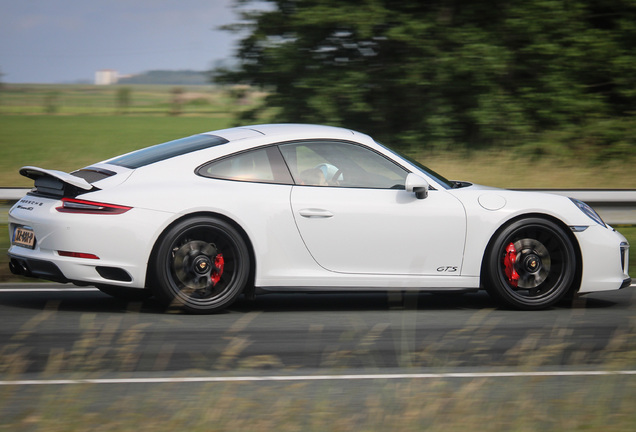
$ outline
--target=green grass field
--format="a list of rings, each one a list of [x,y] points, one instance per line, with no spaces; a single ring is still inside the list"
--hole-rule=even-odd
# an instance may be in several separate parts
[[[78,115],[0,115],[0,187],[30,187],[32,182],[18,175],[20,166],[32,165],[65,171],[74,170],[95,162],[136,149],[193,134],[232,126],[231,114],[215,115],[206,116]],[[416,153],[417,158],[425,164],[448,178],[507,188],[636,188],[636,178],[632,167],[636,160],[607,161],[603,164],[592,164],[584,161],[549,159],[531,160],[510,150],[505,152],[484,151],[467,154],[436,153],[431,155],[423,151]]]
[[[16,170],[25,165],[35,165],[47,168],[70,171],[125,152],[189,135],[231,126],[236,113],[255,104],[263,94],[238,88],[220,88],[212,86],[102,86],[80,85],[5,85],[0,88],[0,187],[31,186],[30,181],[19,176]],[[120,103],[118,94],[123,88],[128,91],[128,101],[124,106]]]
[[[227,127],[231,121],[229,117],[199,117],[111,116],[74,116],[13,115],[0,117],[0,187],[32,186],[32,181],[19,175],[18,171],[21,166],[30,165],[65,171],[71,171],[101,160],[140,148],[197,133]]]
[[[265,94],[243,88],[220,88],[212,86],[153,86],[27,85],[5,84],[0,90],[0,187],[31,186],[30,181],[19,176],[16,171],[23,165],[34,165],[46,168],[70,171],[121,153],[188,135],[231,126],[236,112],[253,107]],[[411,155],[448,178],[508,188],[636,188],[636,176],[633,169],[636,157],[618,160],[592,161],[583,154],[576,158],[531,158],[520,149],[508,148],[467,153],[451,151],[433,154],[424,150],[416,151]],[[118,93],[123,87],[129,90],[129,102],[124,109],[118,104]],[[174,115],[174,89],[179,89],[179,115]]]
[[[124,85],[103,86],[87,85],[71,85],[5,84],[0,92],[0,114],[19,115],[53,114],[58,115],[116,115],[121,114],[162,116],[172,113],[176,96],[178,100],[181,115],[225,115],[238,109],[243,105],[250,104],[261,96],[258,92],[249,92],[241,100],[237,100],[237,91],[232,88],[221,88],[213,86]],[[123,104],[120,95],[124,88],[127,94],[127,103]]]

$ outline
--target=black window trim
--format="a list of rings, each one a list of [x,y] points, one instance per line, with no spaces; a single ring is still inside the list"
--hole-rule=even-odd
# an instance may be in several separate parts
[[[337,143],[353,145],[363,148],[374,153],[392,163],[399,168],[408,173],[413,173],[414,171],[373,148],[358,142],[343,139],[323,138],[317,138],[305,139],[300,139],[267,144],[247,149],[242,150],[210,160],[200,165],[194,170],[195,174],[201,177],[210,179],[226,181],[268,184],[309,187],[327,187],[332,188],[335,186],[315,186],[298,184],[295,179],[279,147],[285,145],[319,142]],[[276,147],[279,160],[285,168],[285,171],[291,182],[270,181],[260,180],[251,180],[229,179],[207,175],[202,172],[208,165],[219,162],[226,159],[249,152]],[[345,189],[393,190],[395,189],[376,188],[357,186],[339,186],[336,188]],[[402,157],[402,155],[392,150],[387,148],[390,153],[398,157]],[[436,190],[431,184],[430,190]],[[423,174],[419,170],[417,174]]]

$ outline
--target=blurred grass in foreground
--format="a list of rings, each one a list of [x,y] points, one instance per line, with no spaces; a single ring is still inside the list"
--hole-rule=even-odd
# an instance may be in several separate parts
[[[636,412],[633,408],[633,398],[636,394],[636,379],[632,377],[611,376],[602,378],[587,378],[591,384],[586,392],[571,392],[569,379],[562,379],[563,391],[553,396],[546,389],[546,378],[524,378],[457,380],[378,380],[365,385],[365,394],[361,395],[345,381],[314,384],[305,382],[278,384],[243,383],[187,384],[187,389],[177,393],[178,384],[153,385],[141,391],[129,386],[122,398],[103,393],[104,385],[40,386],[36,404],[22,407],[19,414],[7,416],[0,420],[0,430],[57,431],[239,431],[428,431],[432,432],[501,431],[571,431],[628,432],[636,429]],[[12,397],[13,389],[5,387],[0,390],[0,401],[5,402]]]

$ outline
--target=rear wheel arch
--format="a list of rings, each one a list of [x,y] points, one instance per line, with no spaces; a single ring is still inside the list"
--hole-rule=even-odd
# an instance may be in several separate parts
[[[157,238],[153,246],[148,259],[145,286],[149,289],[153,289],[157,285],[156,274],[156,265],[158,258],[159,250],[162,244],[175,227],[191,220],[193,221],[203,219],[216,220],[225,223],[235,230],[245,244],[249,258],[249,274],[243,292],[250,297],[253,294],[254,288],[255,269],[257,264],[253,245],[248,235],[241,225],[232,219],[222,214],[211,212],[197,212],[185,215],[175,220],[166,227]]]

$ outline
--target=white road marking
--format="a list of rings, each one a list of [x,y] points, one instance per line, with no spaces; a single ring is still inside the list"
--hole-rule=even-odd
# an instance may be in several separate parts
[[[35,292],[95,292],[100,291],[96,288],[88,287],[78,287],[56,288],[44,288],[34,287],[32,288],[0,288],[0,292],[18,292],[22,293]]]
[[[258,382],[303,381],[352,380],[386,380],[409,379],[446,379],[450,378],[461,379],[490,378],[539,377],[575,377],[598,376],[615,376],[636,375],[636,370],[600,371],[584,371],[551,371],[529,372],[467,372],[445,373],[397,374],[360,374],[338,375],[309,375],[255,376],[223,377],[219,376],[131,378],[75,379],[25,380],[14,380],[0,381],[0,386],[56,385],[91,384],[145,384],[168,383],[199,383],[222,382]]]

